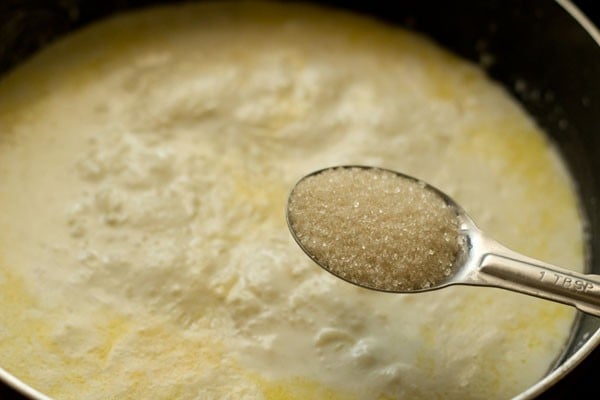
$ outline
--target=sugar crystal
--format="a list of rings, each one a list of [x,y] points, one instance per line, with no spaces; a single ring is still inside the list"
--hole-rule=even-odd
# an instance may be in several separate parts
[[[341,167],[327,170],[307,177],[297,184],[290,197],[288,213],[291,226],[301,244],[314,258],[317,262],[334,274],[357,284],[382,290],[396,290],[407,291],[427,288],[439,284],[451,275],[461,244],[456,213],[440,196],[422,183],[385,170],[375,168]]]

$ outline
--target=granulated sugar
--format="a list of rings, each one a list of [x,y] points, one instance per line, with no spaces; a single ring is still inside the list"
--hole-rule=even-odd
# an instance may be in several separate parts
[[[460,249],[460,242],[456,212],[424,184],[401,176],[389,171],[374,168],[340,167],[309,176],[300,182],[290,196],[288,213],[291,226],[301,244],[316,261],[334,274],[354,283],[364,286],[388,291],[424,289],[442,282],[452,273],[454,261]]]

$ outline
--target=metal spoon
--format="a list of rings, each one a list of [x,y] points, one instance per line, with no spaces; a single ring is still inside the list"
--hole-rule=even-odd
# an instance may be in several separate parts
[[[454,285],[488,286],[505,289],[573,306],[583,312],[600,317],[600,275],[583,274],[549,264],[523,255],[507,248],[485,235],[461,207],[450,197],[438,189],[415,178],[393,171],[386,170],[403,178],[421,182],[425,188],[434,192],[450,207],[455,210],[459,225],[459,230],[464,240],[464,246],[455,261],[453,274],[440,283],[427,288],[407,291],[393,291],[397,293],[415,293],[435,290]],[[379,291],[390,291],[374,286],[367,286],[361,282],[354,282],[335,274],[324,265],[302,245],[290,221],[289,198],[286,213],[288,226],[295,240],[308,256],[329,272],[356,285]],[[379,169],[374,167],[354,166],[343,166],[324,169],[305,176],[298,183],[307,178],[330,169],[346,168],[356,168]]]

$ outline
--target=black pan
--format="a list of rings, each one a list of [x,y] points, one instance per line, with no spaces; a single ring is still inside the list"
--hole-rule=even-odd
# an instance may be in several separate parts
[[[389,2],[373,1],[326,1],[321,3],[347,8],[425,33],[449,49],[486,67],[490,76],[504,84],[548,133],[559,148],[578,186],[584,214],[589,223],[588,272],[600,273],[600,36],[595,28],[569,0],[456,0],[452,1],[408,0]],[[145,0],[108,0],[95,2],[88,0],[3,0],[0,6],[0,74],[12,68],[45,44],[70,31],[116,12],[158,2]],[[594,350],[600,339],[600,318],[581,315],[573,333],[571,341],[549,375],[516,398],[563,399],[580,398],[596,394],[594,382],[600,370],[600,349]],[[0,399],[26,399],[9,387],[0,383]],[[26,386],[13,381],[12,385],[26,391]],[[583,3],[589,12],[592,8],[592,1]]]

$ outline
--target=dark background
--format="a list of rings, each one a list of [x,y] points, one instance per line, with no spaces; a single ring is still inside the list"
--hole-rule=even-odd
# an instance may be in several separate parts
[[[600,348],[598,348],[568,375],[542,395],[538,397],[538,400],[561,400],[585,398],[593,399],[597,398],[597,390],[596,379],[600,379]],[[596,0],[572,0],[576,5],[594,22],[596,26],[600,26],[600,1]],[[26,400],[26,399],[7,387],[0,383],[0,400]]]

